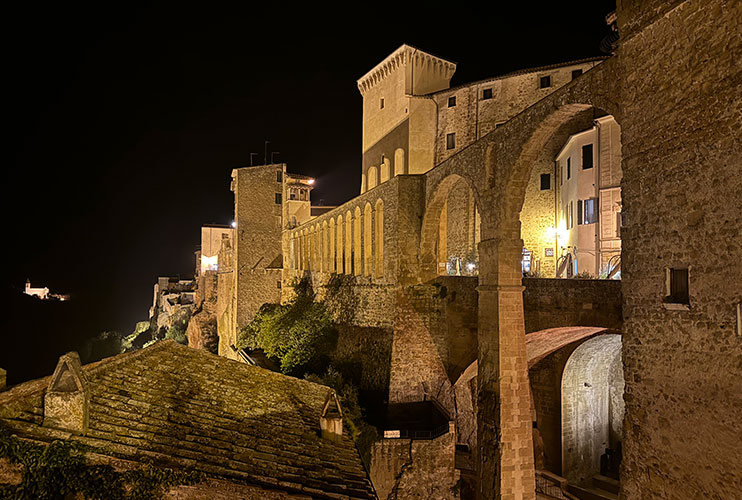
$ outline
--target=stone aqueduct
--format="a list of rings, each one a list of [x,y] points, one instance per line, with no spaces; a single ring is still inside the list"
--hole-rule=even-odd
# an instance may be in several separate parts
[[[383,183],[340,206],[290,231],[284,241],[290,268],[299,271],[335,272],[362,276],[394,286],[412,286],[430,281],[437,276],[435,246],[442,208],[449,192],[462,178],[470,187],[481,216],[481,240],[479,244],[478,303],[478,360],[477,470],[480,498],[531,498],[535,489],[534,462],[531,431],[531,407],[529,399],[521,259],[523,245],[519,219],[532,167],[546,148],[552,152],[550,159],[569,135],[580,130],[579,118],[613,115],[619,123],[621,119],[615,97],[617,93],[617,62],[614,56],[535,104],[424,174],[396,178],[401,182],[416,177],[423,182],[424,200],[401,199],[392,182]],[[399,255],[389,256],[384,233],[392,230],[389,213],[397,203],[423,204],[422,220],[396,220],[396,231],[407,241],[399,246]]]

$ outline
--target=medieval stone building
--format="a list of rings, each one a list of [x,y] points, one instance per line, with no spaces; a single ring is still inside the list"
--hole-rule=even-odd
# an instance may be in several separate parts
[[[382,408],[382,438],[374,444],[369,476],[381,498],[583,498],[661,499],[736,498],[742,490],[742,453],[736,443],[742,432],[742,312],[742,238],[742,192],[741,3],[721,0],[624,1],[608,19],[617,28],[610,57],[534,68],[450,89],[455,64],[404,44],[356,82],[364,100],[360,195],[335,208],[312,211],[310,195],[313,179],[290,173],[284,163],[235,169],[231,174],[235,203],[234,227],[220,232],[218,253],[210,239],[209,264],[199,266],[200,311],[192,324],[216,323],[219,356],[238,359],[237,336],[262,305],[289,299],[296,279],[307,278],[340,327],[335,360],[353,368],[361,390]],[[604,279],[556,279],[581,274]],[[199,331],[188,332],[198,346]]]

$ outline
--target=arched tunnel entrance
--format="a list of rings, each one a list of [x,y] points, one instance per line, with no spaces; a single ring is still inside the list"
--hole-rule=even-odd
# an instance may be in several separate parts
[[[589,339],[578,347],[569,358],[565,367],[562,379],[562,475],[574,484],[585,484],[598,475],[612,476],[617,480],[623,435],[622,424],[624,412],[624,403],[623,399],[624,381],[621,359],[621,335],[606,334]]]

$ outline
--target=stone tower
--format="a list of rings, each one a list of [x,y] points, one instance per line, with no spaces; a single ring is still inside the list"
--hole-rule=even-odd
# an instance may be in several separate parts
[[[447,88],[456,68],[455,64],[407,45],[403,45],[356,82],[363,98],[362,179],[361,194],[399,174],[420,174],[430,170],[434,166],[436,102],[425,95]]]

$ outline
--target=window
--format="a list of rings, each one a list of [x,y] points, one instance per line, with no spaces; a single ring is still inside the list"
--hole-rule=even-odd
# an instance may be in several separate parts
[[[562,163],[561,168],[560,181],[560,185],[563,185],[565,174],[564,166]]]
[[[546,75],[548,76],[544,76],[540,77],[540,88],[542,89],[551,87],[551,76]]]
[[[550,174],[541,174],[540,177],[540,189],[543,190],[549,190],[551,189]]]
[[[482,100],[487,100],[492,98],[492,89],[490,88],[486,89],[485,88],[482,92]]]
[[[292,189],[290,193],[290,200],[296,200],[296,194],[295,190]]]
[[[583,72],[583,70],[581,69],[576,69],[571,72],[571,76],[572,80],[573,80],[580,76]]]
[[[578,200],[577,203],[577,210],[578,222],[577,220],[578,225],[580,225],[585,224],[583,214],[584,216],[583,209],[583,200]]]
[[[598,203],[598,198],[590,198],[584,201],[584,224],[590,224],[598,222],[598,215],[599,213],[597,209]]]
[[[279,281],[281,280],[277,281],[277,288],[280,289],[281,289],[281,281]]]
[[[282,202],[282,194],[280,193],[275,193],[275,203],[277,204],[281,204]]]
[[[380,101],[380,109],[383,109],[384,107],[384,98],[381,98]]]
[[[689,305],[689,278],[688,269],[669,268],[666,272],[666,287],[667,295],[665,298],[665,303]]]
[[[583,170],[593,168],[593,144],[582,145],[582,166]]]
[[[569,227],[570,229],[574,227],[574,219],[573,214],[574,216],[573,210],[574,206],[572,201],[571,200],[569,204],[568,221]]]
[[[282,171],[277,171],[276,181],[278,182],[282,182],[283,178],[282,173]]]
[[[446,137],[446,149],[449,150],[455,149],[455,133],[448,133]]]
[[[448,107],[455,107],[456,105],[456,96],[452,96],[448,98]]]
[[[567,158],[567,179],[569,180],[571,177],[571,157]]]

